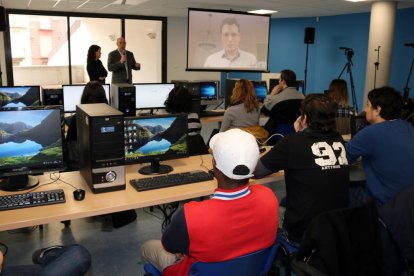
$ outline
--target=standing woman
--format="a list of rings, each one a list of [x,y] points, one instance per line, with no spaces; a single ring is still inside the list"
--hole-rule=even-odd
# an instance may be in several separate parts
[[[100,59],[101,55],[101,47],[97,45],[91,45],[88,50],[87,59],[87,71],[91,82],[95,80],[101,82],[103,85],[105,82],[105,77],[106,79],[108,73],[106,69],[104,67]]]
[[[239,79],[235,84],[232,95],[230,101],[230,107],[226,110],[224,114],[224,118],[221,127],[220,132],[225,131],[232,128],[243,128],[257,126],[259,123],[260,112],[259,107],[259,103],[257,99],[253,84],[251,81],[244,79]]]

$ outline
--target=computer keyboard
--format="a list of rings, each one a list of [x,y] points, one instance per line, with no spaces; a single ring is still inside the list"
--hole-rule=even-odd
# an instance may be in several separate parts
[[[43,191],[23,193],[19,194],[15,194],[0,196],[0,211],[13,209],[30,207],[48,205],[52,204],[65,203],[65,195],[63,189],[58,189],[54,190]]]
[[[156,176],[148,178],[134,179],[130,180],[130,184],[138,191],[144,191],[149,190],[169,187],[198,182],[208,181],[213,179],[212,175],[207,172],[200,170],[195,171],[187,172]]]
[[[223,110],[218,111],[210,110],[207,110],[200,112],[200,117],[210,117],[219,116],[223,116],[225,111]]]

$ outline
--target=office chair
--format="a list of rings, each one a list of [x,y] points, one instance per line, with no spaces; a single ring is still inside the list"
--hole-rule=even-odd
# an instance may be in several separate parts
[[[256,275],[259,276],[263,275],[269,271],[272,265],[280,244],[276,243],[269,247],[249,254],[226,261],[220,262],[213,262],[209,263],[201,262],[196,262],[191,265],[188,276],[209,276],[213,275],[218,276],[252,276]],[[153,276],[160,276],[163,274],[155,268],[152,264],[148,263],[144,265],[145,272]]]
[[[282,265],[281,269],[285,270],[283,271],[285,272],[281,275],[290,276],[291,274],[291,267],[290,256],[296,253],[300,250],[300,246],[296,243],[292,243],[283,235],[281,230],[279,229],[277,234],[276,243],[279,244],[279,250],[281,253],[281,257]]]

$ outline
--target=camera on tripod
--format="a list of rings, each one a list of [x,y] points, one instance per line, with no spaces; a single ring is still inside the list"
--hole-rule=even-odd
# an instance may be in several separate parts
[[[346,47],[339,47],[339,49],[344,50],[345,55],[347,56],[348,60],[352,59],[352,58],[354,54],[354,52],[352,48]]]

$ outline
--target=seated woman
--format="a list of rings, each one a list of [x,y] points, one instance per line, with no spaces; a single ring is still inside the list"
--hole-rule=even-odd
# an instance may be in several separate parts
[[[191,95],[187,89],[181,86],[179,86],[172,89],[169,94],[165,102],[165,107],[167,112],[172,113],[186,113],[188,117],[188,149],[190,155],[199,155],[208,153],[207,147],[201,135],[200,136],[201,128],[201,123],[199,117],[197,113],[192,112],[192,104],[193,100]]]
[[[269,134],[263,128],[259,126],[260,111],[258,98],[257,99],[253,84],[251,81],[244,79],[240,79],[235,83],[235,87],[233,89],[233,93],[230,99],[230,106],[226,109],[220,131],[221,132],[234,128],[239,128],[251,133],[259,140],[265,140]]]
[[[328,93],[328,97],[337,104],[336,119],[336,129],[339,134],[346,134],[350,133],[350,117],[356,114],[353,108],[349,106],[349,101],[347,85],[346,81],[342,79],[334,79],[330,82]]]
[[[77,144],[77,134],[76,113],[72,118],[67,131],[66,140],[68,151],[68,170],[78,170],[79,154]],[[81,98],[81,104],[104,103],[108,104],[108,99],[106,98],[105,91],[103,87],[100,82],[96,81],[91,81],[86,84]]]

